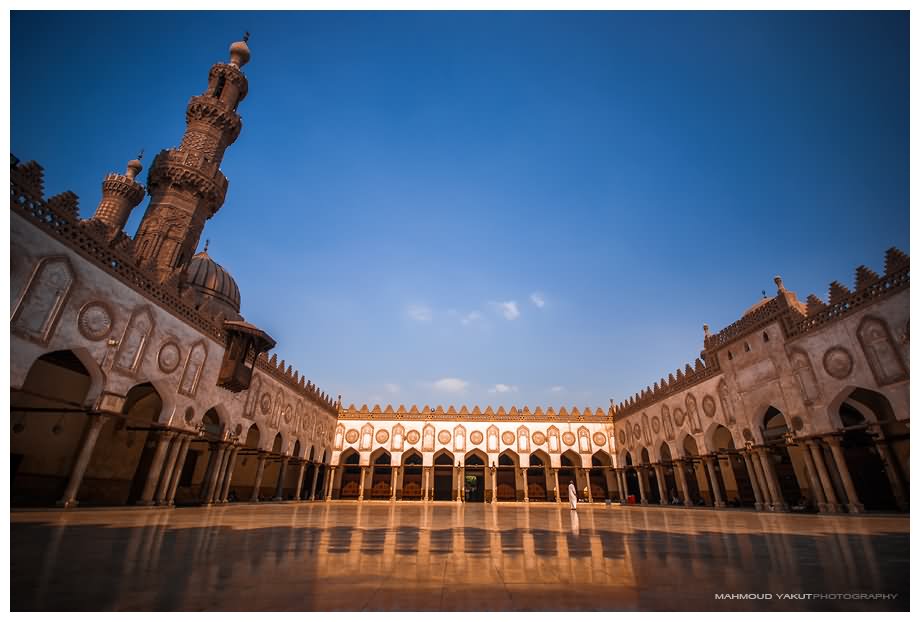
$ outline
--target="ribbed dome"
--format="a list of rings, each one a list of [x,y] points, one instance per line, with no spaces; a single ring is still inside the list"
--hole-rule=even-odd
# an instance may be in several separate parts
[[[238,315],[240,311],[240,294],[237,284],[230,274],[210,257],[205,250],[193,256],[191,260],[187,272],[187,283],[195,290],[205,297],[209,297],[228,305]]]

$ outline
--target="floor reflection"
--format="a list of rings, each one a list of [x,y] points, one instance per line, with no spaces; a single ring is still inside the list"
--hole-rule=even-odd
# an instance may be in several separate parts
[[[11,602],[13,610],[808,610],[908,610],[909,526],[907,517],[819,517],[697,510],[586,507],[575,512],[549,504],[483,506],[450,504],[316,503],[161,510],[82,510],[67,512],[14,512],[11,516]],[[714,593],[899,593],[895,600],[715,600]]]

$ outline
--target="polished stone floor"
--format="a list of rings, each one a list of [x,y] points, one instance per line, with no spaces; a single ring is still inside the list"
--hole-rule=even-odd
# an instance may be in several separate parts
[[[701,509],[582,506],[577,513],[553,504],[319,503],[220,506],[211,508],[14,511],[11,515],[11,606],[13,610],[641,610],[905,610],[909,608],[909,522],[907,516],[848,516],[786,515]],[[893,600],[780,600],[780,594],[899,594]],[[772,594],[771,600],[720,600],[715,594]]]

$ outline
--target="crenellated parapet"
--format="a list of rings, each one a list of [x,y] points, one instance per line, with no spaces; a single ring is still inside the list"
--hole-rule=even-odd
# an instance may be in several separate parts
[[[718,359],[714,357],[711,364],[704,364],[700,358],[696,359],[693,366],[688,364],[682,369],[678,368],[675,372],[669,374],[667,379],[662,378],[657,382],[616,405],[613,409],[614,417],[618,419],[640,411],[645,408],[672,395],[679,393],[714,377],[720,373]]]
[[[407,409],[403,404],[395,408],[391,404],[384,407],[378,404],[370,408],[366,403],[359,408],[354,404],[339,409],[339,419],[422,420],[430,420],[453,421],[457,420],[476,421],[544,421],[577,422],[584,421],[607,422],[612,420],[609,412],[599,408],[585,407],[581,409],[575,406],[568,410],[563,406],[558,411],[551,406],[545,409],[539,406],[532,410],[527,406],[520,407],[514,406],[507,410],[502,405],[495,409],[488,405],[483,409],[475,405],[471,409],[463,404],[459,409],[452,405],[446,408],[440,405],[433,407],[426,405],[420,408],[414,404]]]
[[[789,340],[795,339],[830,322],[837,320],[869,304],[886,298],[909,287],[909,256],[893,246],[885,254],[885,272],[882,276],[863,265],[856,269],[853,291],[835,280],[829,287],[827,304],[813,293],[808,296],[806,316],[787,327],[786,334]]]
[[[279,362],[277,355],[273,353],[270,358],[263,352],[256,360],[256,368],[264,372],[323,409],[328,413],[334,416],[338,415],[338,402],[324,392],[285,362],[282,358]]]

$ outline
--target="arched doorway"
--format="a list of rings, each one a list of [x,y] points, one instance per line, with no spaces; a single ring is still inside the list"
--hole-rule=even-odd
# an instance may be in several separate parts
[[[546,483],[546,469],[545,454],[538,451],[530,454],[529,459],[529,466],[527,470],[527,477],[528,497],[529,501],[547,501],[548,497]]]
[[[786,419],[782,412],[771,406],[764,415],[762,431],[765,445],[769,448],[769,456],[780,486],[780,494],[787,505],[792,506],[799,505],[803,496],[796,470],[804,471],[804,463],[800,453],[800,448],[788,445],[787,438],[791,433],[788,427]],[[795,452],[795,461],[792,459]]]
[[[238,454],[239,463],[235,469],[231,488],[228,493],[228,501],[248,500],[252,499],[253,491],[256,482],[259,460],[261,435],[257,424],[252,424],[247,431],[243,445]]]
[[[402,478],[402,499],[407,500],[422,500],[422,488],[423,478],[422,471],[423,459],[421,454],[415,449],[410,449],[402,455],[402,463],[403,469]]]
[[[610,456],[605,451],[597,451],[591,457],[592,467],[589,477],[592,493],[592,498],[596,501],[611,499],[608,477],[612,464]]]
[[[119,421],[128,432],[139,432],[143,437],[143,442],[138,451],[139,456],[134,461],[135,466],[126,500],[127,504],[133,504],[140,500],[148,478],[158,443],[158,435],[148,433],[162,429],[151,425],[157,421],[161,413],[163,404],[160,394],[151,383],[144,383],[130,388],[123,406],[124,420]],[[91,463],[90,474],[94,471]]]
[[[688,434],[683,439],[682,447],[686,458],[679,463],[679,468],[683,469],[688,490],[687,493],[693,505],[705,504],[700,489],[700,476],[706,477],[699,459],[699,452],[697,444],[694,438]]]
[[[496,475],[496,499],[499,501],[517,501],[517,495],[516,474],[518,469],[517,460],[517,456],[509,450],[504,450],[499,457]]]
[[[473,450],[464,457],[464,500],[468,502],[475,502],[480,503],[485,501],[485,493],[486,481],[485,474],[486,456],[479,450]]]
[[[729,507],[739,507],[744,506],[755,507],[756,502],[751,481],[743,458],[736,449],[732,435],[728,428],[718,423],[711,433],[712,445],[718,461],[717,475],[720,479],[725,501]]]
[[[900,445],[909,439],[904,424],[896,420],[888,400],[881,394],[865,389],[854,389],[841,404],[838,412],[844,432],[840,442],[846,464],[860,503],[869,511],[894,511],[907,508],[908,489],[905,485],[904,466],[909,453],[903,457]],[[877,420],[873,427],[867,415]],[[903,497],[899,504],[898,494]]]
[[[371,491],[371,499],[390,499],[392,492],[391,486],[392,478],[391,456],[387,450],[380,448],[371,457],[372,467],[373,469]]]
[[[434,463],[434,500],[453,500],[453,482],[454,460],[453,454],[444,449],[435,456]]]
[[[668,496],[667,503],[672,504],[679,504],[683,501],[682,496],[677,483],[672,455],[669,447],[666,442],[662,442],[659,451],[659,458],[665,478],[665,489]]]
[[[577,492],[580,487],[580,481],[578,477],[577,471],[581,461],[576,453],[570,450],[566,450],[560,457],[560,468],[558,474],[561,501],[568,501],[568,489],[570,481],[574,485]]]
[[[342,456],[340,460],[342,467],[342,472],[339,499],[358,499],[360,492],[360,481],[361,477],[360,456],[355,450],[349,448]]]
[[[626,497],[625,501],[636,503],[640,500],[640,488],[638,480],[638,475],[636,471],[631,453],[627,451],[625,455],[624,463],[625,467],[624,473],[624,477],[626,481]]]
[[[640,455],[643,467],[643,470],[647,477],[646,495],[648,503],[661,504],[661,496],[658,482],[657,473],[650,466],[651,462],[649,453],[647,448],[643,448]]]
[[[53,505],[63,494],[70,472],[70,467],[80,448],[80,442],[87,423],[85,402],[92,382],[90,373],[73,351],[65,350],[42,355],[32,365],[21,388],[11,390],[11,506]]]

